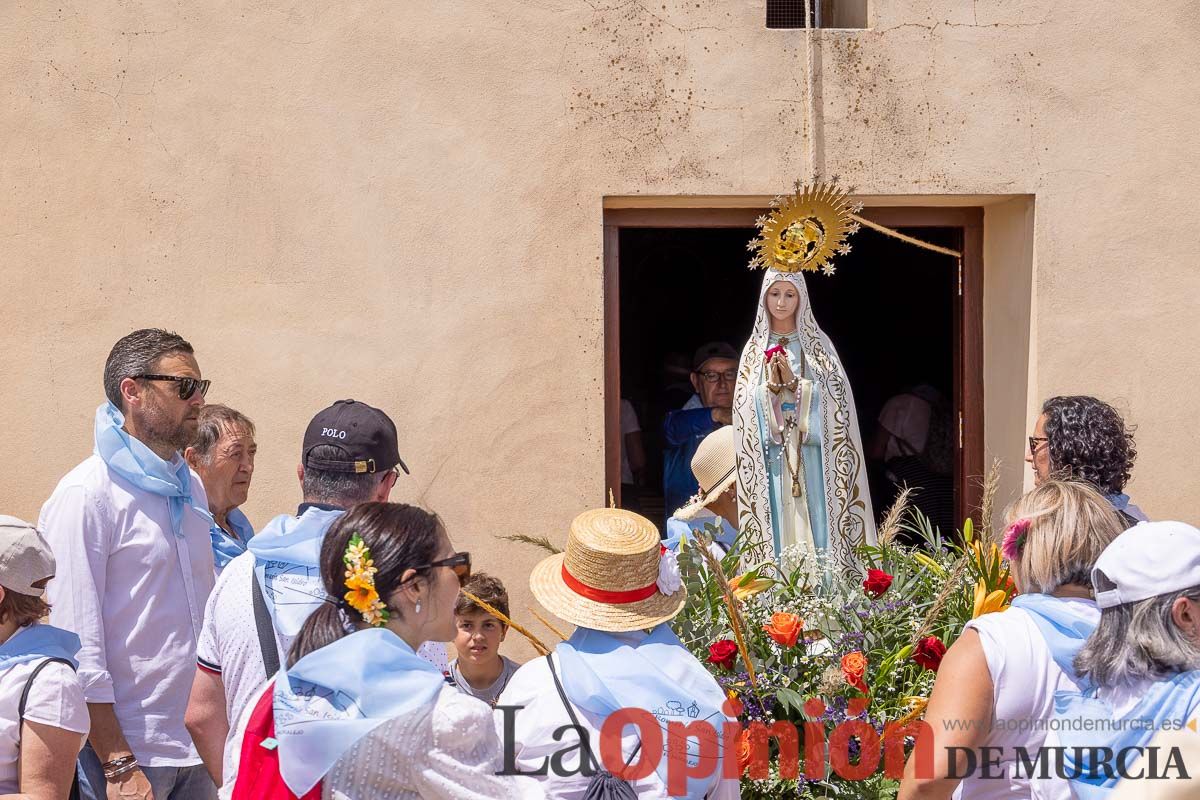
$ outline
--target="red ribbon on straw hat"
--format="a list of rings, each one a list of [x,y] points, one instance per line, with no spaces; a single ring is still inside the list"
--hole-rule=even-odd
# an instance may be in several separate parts
[[[645,587],[622,591],[613,591],[600,589],[587,585],[573,576],[568,570],[564,561],[561,572],[565,584],[575,593],[587,599],[606,604],[625,604],[644,600],[652,596],[659,591],[657,580]],[[667,549],[660,545],[660,559]]]

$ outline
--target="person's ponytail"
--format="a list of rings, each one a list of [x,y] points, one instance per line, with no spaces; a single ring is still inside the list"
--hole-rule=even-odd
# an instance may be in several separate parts
[[[333,643],[347,634],[345,619],[340,608],[331,601],[324,602],[309,616],[293,641],[288,657],[287,665],[289,668],[305,655]]]
[[[436,514],[411,505],[392,503],[369,502],[357,505],[337,520],[325,535],[320,556],[322,582],[329,597],[307,619],[294,640],[288,655],[289,667],[308,654],[333,643],[354,631],[362,616],[355,610],[347,607],[343,599],[347,592],[344,557],[352,537],[357,534],[369,550],[375,568],[374,585],[379,597],[385,602],[399,586],[401,576],[409,569],[430,563],[438,549],[441,524]],[[398,615],[399,611],[389,608],[389,614]]]

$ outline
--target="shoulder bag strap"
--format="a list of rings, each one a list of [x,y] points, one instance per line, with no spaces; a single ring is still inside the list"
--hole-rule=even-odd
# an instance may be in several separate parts
[[[18,720],[24,719],[27,702],[30,691],[34,681],[38,674],[48,665],[52,663],[62,663],[67,665],[74,671],[76,666],[67,659],[59,657],[49,657],[40,662],[32,672],[27,680],[19,700],[18,711]]]
[[[559,696],[573,724],[582,730],[584,729],[580,723],[575,713],[572,705],[567,697],[554,665],[553,659],[551,655],[546,655],[546,659]],[[641,744],[640,739],[625,762],[625,766],[629,766],[640,750]],[[593,757],[588,747],[587,752],[588,756],[600,766],[598,760]]]
[[[23,726],[21,722],[24,718],[28,698],[33,682],[39,673],[48,665],[52,663],[61,663],[65,664],[75,671],[76,667],[70,660],[59,657],[48,657],[37,666],[28,678],[19,700],[18,709],[18,751],[20,747],[20,739]],[[78,783],[78,776],[77,771],[73,778],[69,794],[70,800],[79,800],[81,795]]]
[[[267,608],[264,595],[256,574],[252,571],[250,577],[252,586],[253,608],[255,621],[262,658],[267,679],[271,678],[277,674],[280,667],[277,641],[269,612]]]

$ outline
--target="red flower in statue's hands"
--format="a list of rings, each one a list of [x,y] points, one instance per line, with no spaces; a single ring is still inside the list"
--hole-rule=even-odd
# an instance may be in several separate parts
[[[876,599],[888,590],[893,581],[894,576],[878,569],[869,569],[867,572],[867,578],[863,582],[864,591]]]
[[[709,645],[709,654],[708,661],[727,670],[731,670],[736,657],[738,653],[738,648],[734,641],[727,639],[723,639]]]
[[[780,345],[776,345],[764,351],[764,361],[769,362],[776,354],[780,354],[784,352],[784,348]]]
[[[915,649],[912,658],[916,663],[926,669],[936,672],[947,649],[944,643],[934,636],[929,636],[920,640]]]

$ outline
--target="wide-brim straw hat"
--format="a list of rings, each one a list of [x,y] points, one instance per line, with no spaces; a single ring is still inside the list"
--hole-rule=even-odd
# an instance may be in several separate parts
[[[677,616],[686,601],[686,590],[682,585],[669,596],[658,590],[659,567],[663,549],[656,526],[640,515],[623,509],[606,508],[586,511],[575,518],[570,525],[565,552],[547,557],[532,570],[529,587],[539,602],[555,615],[576,625],[607,632],[622,632],[652,628]]]
[[[734,426],[723,426],[702,440],[691,462],[692,471],[699,485],[699,492],[689,500],[688,504],[676,510],[673,516],[682,520],[691,520],[703,511],[707,505],[714,501],[736,481],[737,463]]]

